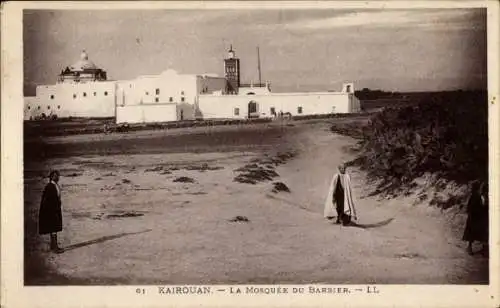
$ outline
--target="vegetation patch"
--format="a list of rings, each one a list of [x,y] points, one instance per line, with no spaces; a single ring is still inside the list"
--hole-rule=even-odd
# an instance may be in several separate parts
[[[241,168],[237,171],[243,172],[234,178],[235,183],[236,182],[254,184],[265,181],[270,181],[274,178],[280,176],[274,170],[266,169],[260,166],[256,166],[258,167]]]
[[[105,212],[75,212],[71,213],[72,217],[77,219],[80,218],[87,218],[96,220],[109,219],[115,219],[135,217],[139,217],[144,216],[144,212],[138,211],[113,210],[115,211]]]
[[[381,112],[374,114],[366,124],[350,127],[346,123],[343,131],[338,124],[333,124],[331,130],[360,138],[361,142],[357,159],[350,163],[356,165],[367,171],[369,178],[377,184],[376,193],[395,195],[416,188],[415,181],[428,173],[441,180],[433,188],[441,193],[449,182],[465,185],[475,180],[487,181],[488,175],[488,107],[486,91],[453,91],[449,92],[431,93],[421,97],[418,103],[399,107],[397,103],[391,108],[385,107]],[[462,197],[457,197],[446,202],[445,198],[434,198],[433,204],[445,207],[450,206],[447,202],[458,202]]]
[[[272,192],[276,193],[281,192],[290,192],[290,190],[287,185],[281,182],[276,182],[274,183],[273,184],[274,188],[273,188]]]
[[[139,212],[131,211],[122,211],[124,212],[119,212],[111,213],[105,216],[106,219],[115,219],[120,218],[137,217],[144,216],[144,214]]]
[[[161,166],[156,166],[158,167],[144,169],[146,170],[143,172],[155,172],[162,171],[163,169],[163,167]]]
[[[177,177],[177,178],[173,180],[173,182],[188,183],[195,183],[195,180],[192,178],[184,176],[180,176],[182,177]]]
[[[275,167],[281,164],[283,164],[290,159],[296,156],[295,152],[290,151],[288,152],[278,152],[275,156],[270,157],[266,155],[262,158],[255,158],[251,160],[249,164],[248,164],[233,171],[241,173],[234,178],[235,182],[251,184],[257,184],[258,182],[271,181],[280,175],[275,171]]]
[[[250,220],[245,216],[235,216],[235,217],[229,220],[229,222],[250,222]]]

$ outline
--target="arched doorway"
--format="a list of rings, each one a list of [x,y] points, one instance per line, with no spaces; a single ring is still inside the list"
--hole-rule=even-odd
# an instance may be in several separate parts
[[[258,118],[259,116],[258,110],[258,106],[257,102],[256,102],[252,100],[248,104],[248,118]]]

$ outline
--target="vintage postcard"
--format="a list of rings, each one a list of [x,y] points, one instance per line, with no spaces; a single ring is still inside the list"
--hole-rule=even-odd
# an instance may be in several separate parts
[[[120,2],[79,1],[73,2],[8,2],[2,5],[2,307],[199,307],[342,307],[499,307],[498,289],[499,201],[498,3],[494,1],[404,2],[393,1],[259,2]]]

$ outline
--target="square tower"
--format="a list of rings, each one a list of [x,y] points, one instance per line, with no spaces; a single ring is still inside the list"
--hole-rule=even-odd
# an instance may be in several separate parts
[[[224,61],[224,68],[226,83],[226,94],[238,94],[238,90],[240,86],[240,63],[239,59],[235,57],[235,52],[233,51],[232,46],[228,52],[228,57]]]

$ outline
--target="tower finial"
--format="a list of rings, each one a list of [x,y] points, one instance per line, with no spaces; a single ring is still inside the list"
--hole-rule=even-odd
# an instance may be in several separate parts
[[[231,59],[235,58],[235,53],[232,47],[232,43],[230,46],[230,50],[228,52],[228,58]]]

